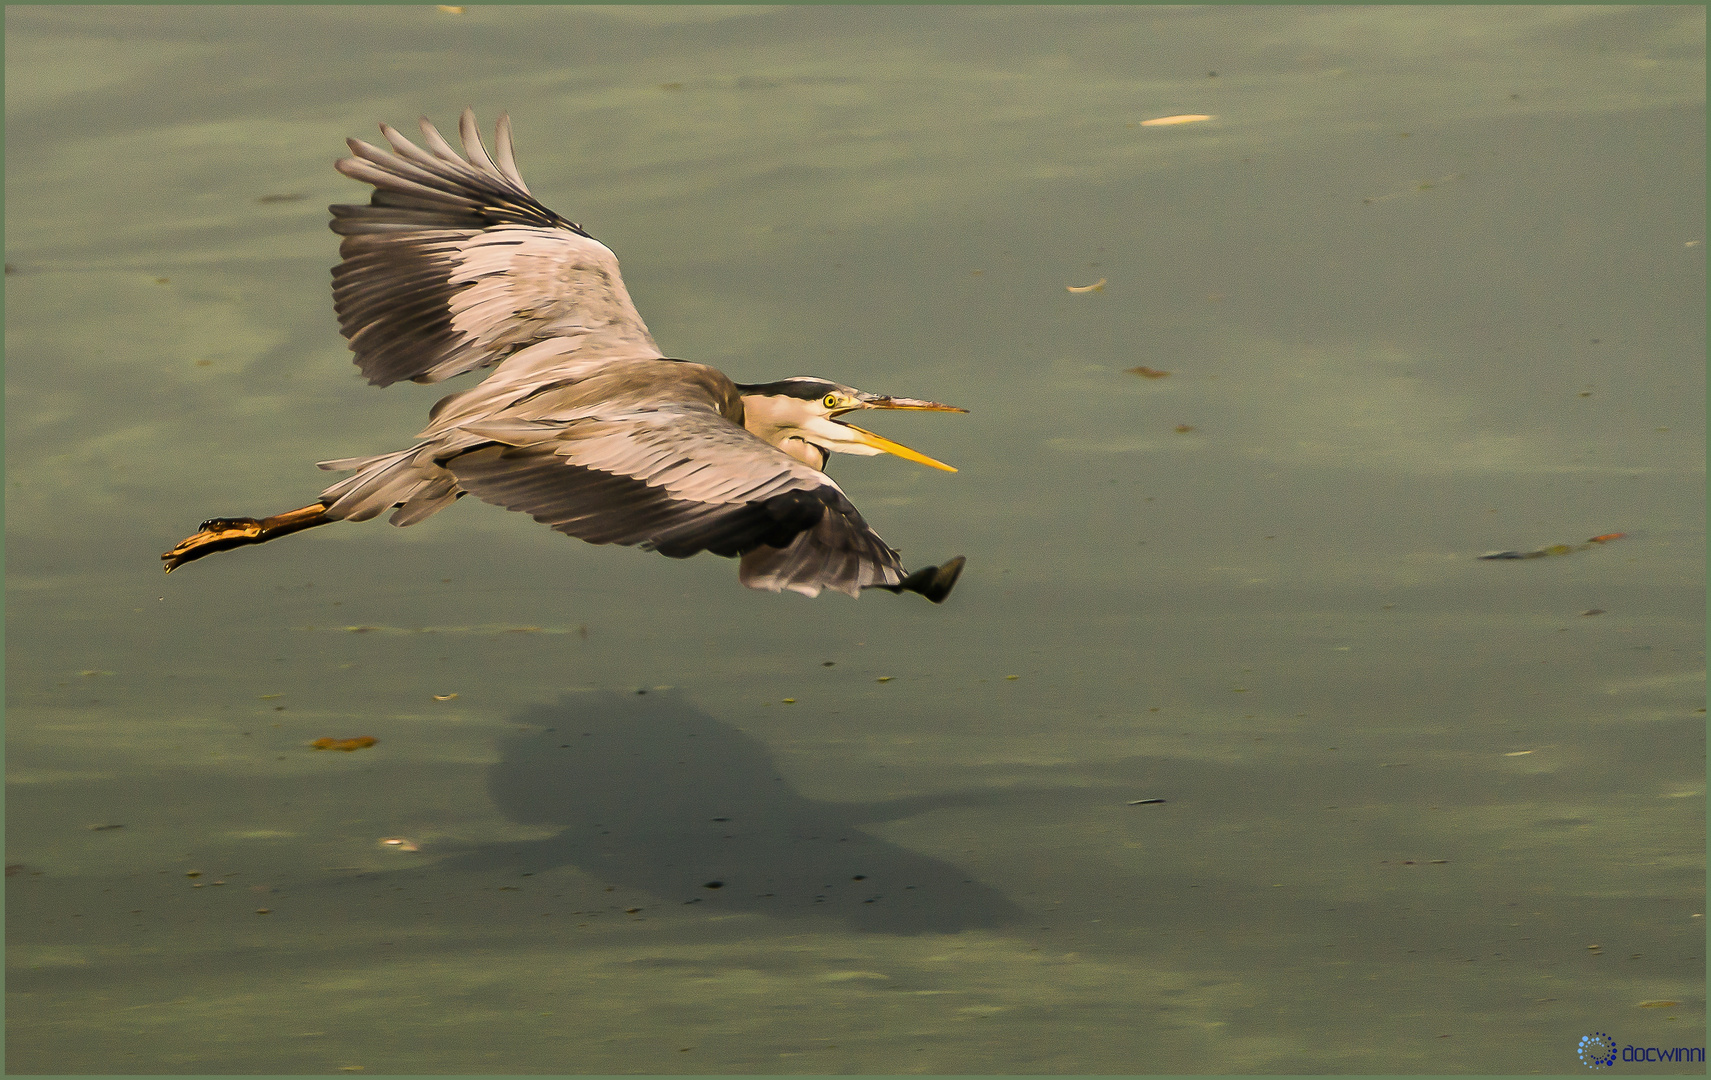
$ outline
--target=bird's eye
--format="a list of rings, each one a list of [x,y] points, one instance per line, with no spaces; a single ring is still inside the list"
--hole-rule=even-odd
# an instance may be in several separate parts
[[[834,394],[828,394],[823,400],[823,405],[828,409],[833,409],[838,407],[838,397]]]

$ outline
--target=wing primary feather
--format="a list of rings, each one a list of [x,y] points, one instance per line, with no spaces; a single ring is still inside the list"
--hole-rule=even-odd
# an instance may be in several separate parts
[[[462,185],[465,178],[447,175],[448,170],[423,167],[397,154],[387,152],[368,143],[352,138],[346,142],[357,157],[370,162],[398,176],[418,181],[425,186],[442,185],[449,183]]]
[[[396,175],[360,158],[344,158],[335,163],[335,168],[344,175],[389,191],[394,191],[427,199],[442,205],[449,202],[474,208],[481,207],[481,202],[456,193],[423,185]]]
[[[511,122],[508,113],[503,112],[498,116],[496,132],[496,143],[497,163],[504,176],[521,191],[532,196],[515,163]]]
[[[466,155],[473,165],[496,177],[503,177],[487,154],[473,109],[466,108],[460,116],[459,128]]]
[[[431,151],[438,156],[448,159],[458,159],[458,155],[426,116],[421,116],[419,121],[425,142]]]
[[[382,134],[398,155],[432,171],[467,179],[475,178],[478,174],[463,161],[454,155],[450,156],[437,155],[421,149],[391,126],[383,123],[381,127]]]

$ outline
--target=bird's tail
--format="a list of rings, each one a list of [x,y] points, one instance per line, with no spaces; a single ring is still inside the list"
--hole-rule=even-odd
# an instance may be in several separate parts
[[[376,456],[319,462],[321,470],[351,471],[353,475],[326,489],[320,496],[330,518],[362,522],[389,509],[396,510],[388,520],[394,525],[406,526],[425,519],[463,495],[453,475],[435,460],[443,454],[453,456],[463,445],[450,440],[439,440]],[[467,441],[482,441],[472,436]]]
[[[245,518],[219,518],[205,521],[197,534],[187,538],[161,556],[167,573],[184,564],[214,553],[240,546],[261,543],[336,520],[326,514],[327,506],[318,501],[311,505],[263,519]]]

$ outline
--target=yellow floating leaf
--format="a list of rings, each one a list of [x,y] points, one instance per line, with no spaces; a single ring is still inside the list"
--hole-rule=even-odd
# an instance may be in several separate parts
[[[1067,292],[1079,294],[1102,291],[1108,279],[1102,277],[1095,283],[1091,285],[1078,287],[1074,286],[1066,286]]]
[[[378,740],[372,736],[361,736],[352,738],[321,737],[308,744],[311,748],[318,750],[333,750],[351,752],[376,745]]]
[[[1183,114],[1149,119],[1142,121],[1140,126],[1148,127],[1169,126],[1213,120],[1215,116],[1202,114]]]

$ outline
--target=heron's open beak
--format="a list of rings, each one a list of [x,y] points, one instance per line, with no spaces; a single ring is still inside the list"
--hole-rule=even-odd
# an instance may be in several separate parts
[[[944,471],[957,472],[955,468],[848,422],[840,417],[837,422],[854,434],[854,441],[866,446]],[[953,412],[964,413],[968,410],[929,401],[876,395],[870,396],[864,395],[862,399],[864,408]]]
[[[955,468],[848,422],[840,420],[839,424],[853,435],[851,441],[919,463],[945,471],[956,472]]]

